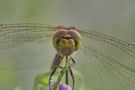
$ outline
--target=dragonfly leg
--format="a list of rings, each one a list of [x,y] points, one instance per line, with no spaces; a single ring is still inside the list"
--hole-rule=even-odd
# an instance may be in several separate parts
[[[73,72],[70,66],[69,67],[70,75],[71,75],[73,82],[73,90],[74,90],[75,81]]]
[[[56,72],[57,68],[57,66],[52,72],[50,75],[49,80],[49,90],[51,90],[51,85],[50,87],[51,83],[51,79],[55,72]]]
[[[68,77],[68,73],[70,70],[70,74],[72,78],[73,82],[73,90],[74,90],[74,84],[75,82],[73,72],[71,68],[71,67],[75,65],[76,62],[75,61],[72,57],[71,59],[73,63],[74,64],[70,64],[68,67],[68,70],[66,72],[66,79],[65,77],[67,86],[69,84]]]
[[[65,80],[66,78],[66,84],[68,85],[69,84],[68,77],[68,71],[66,71],[66,75]]]
[[[68,77],[68,71],[67,69],[65,76],[65,80],[67,85],[69,84]],[[67,59],[66,62],[67,64]]]
[[[49,90],[51,90],[51,85],[50,87],[51,83],[51,79],[54,74],[56,71],[58,67],[60,67],[59,65],[61,61],[63,58],[64,57],[62,57],[57,54],[56,55],[54,59],[54,61],[51,68],[52,68],[53,71],[52,72],[50,75],[49,80]],[[61,68],[62,68],[63,67],[61,67]]]
[[[63,58],[63,56],[61,56],[58,54],[56,54],[52,64],[51,69],[52,69],[58,66],[60,62]]]
[[[76,63],[74,59],[72,57],[71,60],[73,63],[68,66],[72,67],[75,66]]]
[[[71,59],[74,64],[76,63],[76,62],[72,57]]]
[[[58,68],[63,69],[63,67],[58,65],[59,66],[55,66]]]

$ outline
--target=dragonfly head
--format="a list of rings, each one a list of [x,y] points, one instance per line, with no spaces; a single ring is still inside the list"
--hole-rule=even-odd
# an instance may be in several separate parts
[[[58,27],[60,28],[55,32],[53,39],[53,43],[54,47],[58,52],[64,54],[62,55],[68,56],[72,54],[73,52],[77,51],[80,47],[81,36],[79,32],[78,32],[72,27],[66,28],[62,27]]]

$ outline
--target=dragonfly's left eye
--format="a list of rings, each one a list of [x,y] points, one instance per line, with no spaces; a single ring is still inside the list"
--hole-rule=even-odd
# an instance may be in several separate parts
[[[80,33],[74,30],[69,30],[67,33],[74,39],[76,40],[81,39],[81,37]]]
[[[61,39],[65,34],[66,36],[67,31],[66,33],[66,30],[61,30],[57,31],[54,35],[54,38],[58,38]]]

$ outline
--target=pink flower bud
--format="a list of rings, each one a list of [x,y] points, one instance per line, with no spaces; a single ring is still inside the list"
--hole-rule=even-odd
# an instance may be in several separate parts
[[[59,86],[60,90],[72,90],[72,88],[68,85],[64,84],[60,84],[60,88]]]

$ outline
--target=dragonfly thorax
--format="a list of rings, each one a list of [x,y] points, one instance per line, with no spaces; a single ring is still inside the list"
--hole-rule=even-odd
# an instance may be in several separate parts
[[[63,29],[57,29],[59,30],[55,32],[53,39],[53,43],[54,47],[57,51],[59,53],[65,56],[69,56],[79,49],[80,47],[80,41],[81,37],[79,33],[78,31],[77,33],[77,31],[73,29],[68,29],[70,28],[66,29],[62,28]]]

